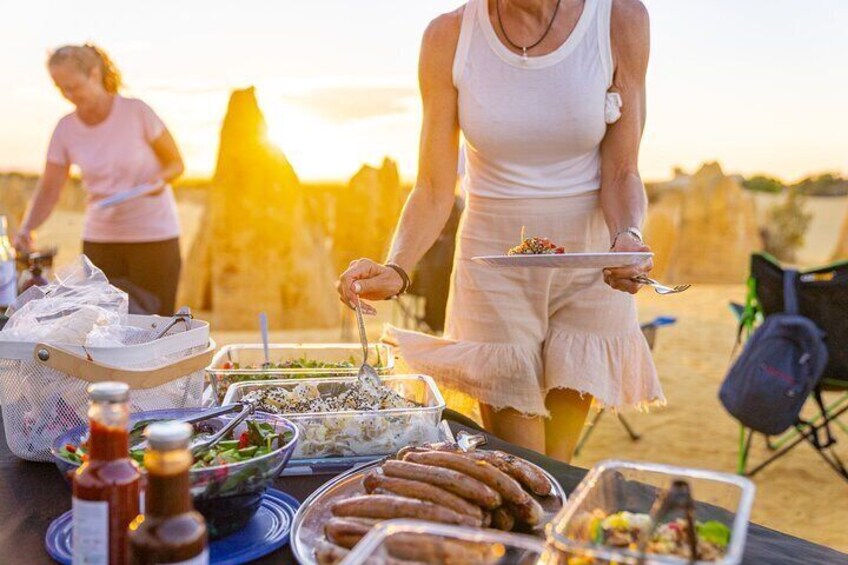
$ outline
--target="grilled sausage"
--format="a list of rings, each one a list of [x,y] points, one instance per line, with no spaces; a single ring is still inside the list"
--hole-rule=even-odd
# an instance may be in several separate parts
[[[444,523],[471,526],[479,526],[480,520],[437,505],[430,502],[390,495],[375,494],[358,496],[336,502],[330,507],[334,516],[374,518],[378,519],[411,518]]]
[[[338,546],[322,538],[317,540],[315,548],[315,555],[318,565],[334,565],[341,561],[350,552],[346,549]]]
[[[537,501],[531,497],[529,503],[518,505],[509,503],[506,505],[512,514],[520,521],[534,527],[540,525],[544,517],[544,511],[540,504]]]
[[[473,459],[485,461],[511,476],[533,493],[540,496],[551,495],[551,485],[547,477],[538,468],[518,457],[498,451],[490,451],[480,450],[464,453],[464,455]]]
[[[328,540],[337,545],[347,549],[352,549],[370,530],[376,521],[365,519],[333,517],[324,524],[324,532]]]
[[[437,565],[484,565],[494,562],[497,558],[495,551],[488,544],[446,539],[438,536],[398,534],[386,540],[386,547],[390,555],[394,558],[417,563],[423,563]]]
[[[483,514],[479,507],[456,495],[440,487],[421,481],[390,477],[372,470],[363,479],[363,485],[367,493],[382,492],[427,501],[476,518],[482,522]]]
[[[454,470],[474,478],[484,483],[499,493],[505,501],[520,505],[527,504],[531,497],[516,480],[487,462],[483,461],[470,459],[461,454],[445,452],[430,451],[422,453],[410,453],[406,455],[405,461],[446,468]]]
[[[502,499],[499,493],[484,483],[465,474],[450,469],[418,464],[406,461],[389,460],[383,464],[382,469],[387,476],[422,481],[442,488],[487,509],[494,509],[502,504]]]
[[[493,528],[505,531],[511,531],[514,529],[516,520],[514,515],[505,507],[499,507],[492,512],[492,526]]]

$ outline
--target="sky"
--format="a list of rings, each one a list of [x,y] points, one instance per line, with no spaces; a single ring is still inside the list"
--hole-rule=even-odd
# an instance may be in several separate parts
[[[55,121],[72,109],[53,86],[43,64],[50,49],[67,43],[96,42],[109,51],[124,74],[128,95],[144,99],[160,114],[178,141],[191,176],[209,175],[214,169],[219,129],[231,89],[255,85],[272,141],[282,148],[303,180],[346,180],[364,163],[378,164],[385,155],[398,161],[402,177],[415,177],[421,111],[417,90],[417,60],[422,32],[433,17],[457,7],[462,0],[224,0],[148,0],[144,2],[87,1],[63,2],[0,0],[0,170],[40,171]],[[848,70],[848,0],[645,0],[651,16],[652,45],[648,81],[648,119],[639,164],[644,179],[667,179],[675,165],[690,169],[707,160],[719,160],[726,170],[745,174],[768,173],[791,181],[819,171],[848,172]]]

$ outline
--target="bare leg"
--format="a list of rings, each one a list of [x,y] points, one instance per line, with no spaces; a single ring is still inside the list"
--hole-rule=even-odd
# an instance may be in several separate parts
[[[497,410],[490,406],[481,403],[480,407],[484,428],[501,439],[514,444],[543,453],[545,449],[545,431],[544,418],[539,416],[528,417],[513,409],[508,408]]]
[[[546,397],[546,405],[552,416],[544,421],[545,453],[550,457],[565,462],[570,462],[576,445],[579,440],[592,400],[592,396],[587,394],[581,395],[576,391],[568,389],[556,389],[549,392]]]

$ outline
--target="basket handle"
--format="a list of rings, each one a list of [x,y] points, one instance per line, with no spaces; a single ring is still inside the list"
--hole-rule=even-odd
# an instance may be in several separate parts
[[[127,383],[132,389],[150,389],[206,368],[210,363],[216,348],[215,342],[210,338],[208,347],[202,352],[183,358],[172,364],[152,369],[126,369],[100,363],[59,348],[45,344],[37,344],[34,350],[34,361],[43,366],[69,375],[75,378],[91,383],[107,381],[115,381]]]

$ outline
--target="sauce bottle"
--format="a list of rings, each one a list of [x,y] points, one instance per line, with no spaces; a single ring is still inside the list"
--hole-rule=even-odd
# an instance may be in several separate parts
[[[128,561],[126,528],[139,512],[139,469],[129,456],[129,386],[123,383],[103,382],[89,385],[89,458],[73,473],[73,565],[125,565]]]
[[[135,565],[169,564],[180,565],[207,565],[209,561],[207,545],[207,531],[204,517],[193,509],[190,493],[189,472],[193,459],[188,447],[193,430],[191,425],[175,421],[154,423],[147,427],[145,434],[149,445],[144,457],[144,464],[147,471],[147,481],[145,495],[145,513],[137,517],[129,526],[130,562]]]

